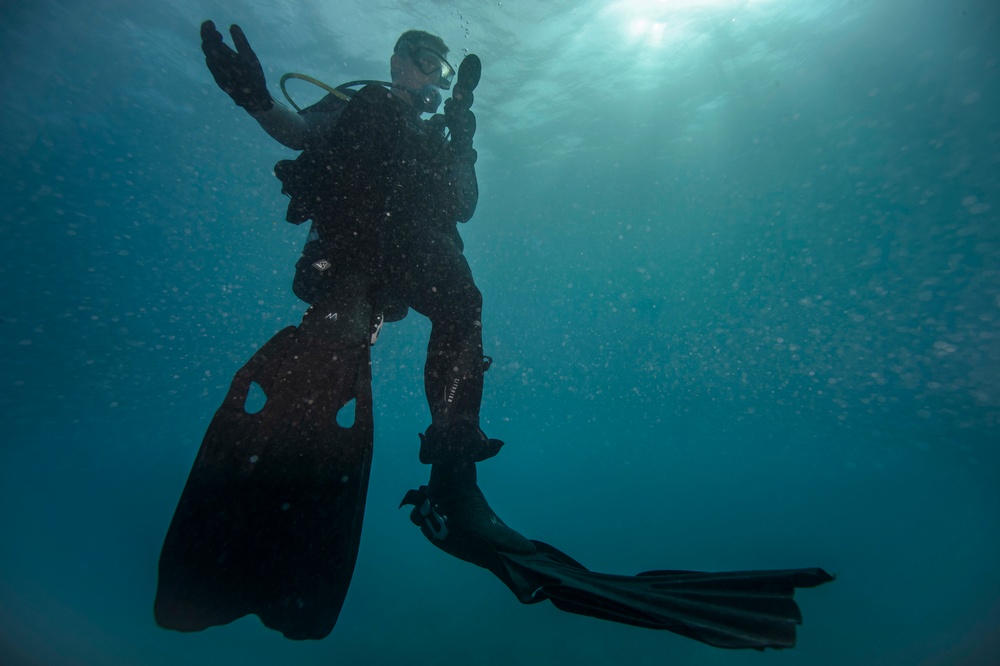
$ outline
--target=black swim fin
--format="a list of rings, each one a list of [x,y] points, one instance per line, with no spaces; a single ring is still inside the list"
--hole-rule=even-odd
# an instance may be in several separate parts
[[[457,78],[451,97],[446,103],[446,108],[452,106],[464,110],[470,109],[474,102],[474,91],[480,82],[482,70],[482,64],[480,58],[474,54],[469,54],[462,61],[459,67]]]
[[[368,338],[343,335],[344,318],[312,308],[298,327],[287,327],[267,342],[236,374],[226,398],[210,424],[167,533],[160,558],[158,587],[154,607],[156,621],[164,628],[193,632],[230,622],[249,614],[257,614],[265,625],[292,639],[320,639],[329,634],[336,622],[351,579],[359,547],[372,452],[373,428]],[[262,388],[267,400],[260,412],[248,413],[244,405],[253,382]],[[338,426],[336,414],[353,400],[356,406],[351,427]]]
[[[667,630],[717,647],[762,649],[791,647],[795,645],[796,625],[801,624],[801,615],[793,596],[795,588],[814,587],[834,579],[820,568],[762,571],[745,571],[714,573],[665,570],[625,576],[592,572],[566,554],[543,542],[533,540],[534,552],[513,552],[499,550],[448,518],[446,512],[428,496],[426,487],[408,492],[402,503],[415,506],[410,516],[432,543],[454,556],[489,569],[526,605],[549,599],[560,610],[646,628]]]
[[[652,629],[664,629],[717,647],[730,648],[787,648],[795,645],[796,625],[801,623],[801,613],[793,597],[795,588],[817,586],[834,578],[819,568],[787,570],[723,572],[717,573],[666,570],[645,572],[632,577],[591,572],[566,554],[543,542],[533,541],[538,550],[532,554],[499,552],[502,568],[500,578],[524,604],[549,599],[560,610]]]

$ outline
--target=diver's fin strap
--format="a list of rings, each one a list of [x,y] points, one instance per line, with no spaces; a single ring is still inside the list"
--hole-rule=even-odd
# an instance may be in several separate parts
[[[409,516],[411,521],[415,526],[419,527],[426,537],[433,542],[444,541],[449,536],[448,519],[441,511],[437,504],[432,501],[428,495],[426,485],[418,489],[410,489],[405,495],[399,506],[401,508],[408,505],[413,506]]]
[[[408,491],[399,506],[413,506],[409,516],[411,521],[433,545],[454,557],[487,569],[502,579],[505,574],[499,552],[534,552],[533,543],[508,527],[492,510],[478,489],[473,493],[435,499],[426,485],[418,489]]]
[[[372,314],[372,320],[370,326],[370,337],[369,346],[374,346],[380,334],[385,320],[384,315],[381,311]]]

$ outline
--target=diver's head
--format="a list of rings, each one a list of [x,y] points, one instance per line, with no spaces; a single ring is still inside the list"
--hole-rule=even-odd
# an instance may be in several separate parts
[[[449,89],[456,71],[446,60],[448,49],[441,38],[424,31],[410,30],[401,35],[397,41],[390,62],[392,83],[394,92],[412,104],[419,111],[433,113],[441,101],[439,89]]]

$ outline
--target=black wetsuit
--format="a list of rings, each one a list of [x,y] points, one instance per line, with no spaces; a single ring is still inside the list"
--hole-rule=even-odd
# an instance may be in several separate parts
[[[408,105],[381,86],[371,85],[358,92],[343,110],[321,101],[312,111],[340,114],[334,128],[315,138],[296,162],[298,170],[277,171],[292,198],[289,217],[312,218],[314,227],[297,267],[296,293],[309,302],[350,297],[343,293],[365,288],[378,305],[389,310],[387,319],[400,318],[399,305],[407,306],[428,317],[432,325],[425,371],[425,389],[434,425],[445,430],[461,424],[478,428],[483,379],[481,296],[464,255],[457,224],[472,218],[478,198],[474,151],[456,152],[444,135],[442,122],[424,120]]]

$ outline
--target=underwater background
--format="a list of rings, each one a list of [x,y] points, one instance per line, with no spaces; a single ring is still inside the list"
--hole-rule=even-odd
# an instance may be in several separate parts
[[[1000,663],[1000,4],[990,0],[611,0],[475,2],[33,0],[0,6],[0,225],[0,414],[0,664],[636,664],[983,665]],[[563,614],[548,604],[524,607],[490,574],[430,547],[397,506],[405,491],[426,481],[416,434],[429,423],[420,374],[429,327],[419,314],[387,327],[373,351],[376,445],[360,559],[338,625],[324,641],[296,643],[264,628],[255,617],[188,636],[161,630],[151,617],[159,547],[205,430],[234,373],[261,344],[305,311],[289,286],[307,228],[289,225],[273,164],[292,156],[217,88],[204,64],[197,27],[206,18],[241,25],[263,63],[276,100],[280,74],[301,71],[333,84],[357,78],[386,78],[391,47],[401,30],[420,27],[444,36],[454,64],[473,51],[485,65],[475,104],[481,197],[476,217],[461,229],[484,302],[485,351],[496,361],[486,378],[484,429],[508,445],[480,468],[480,483],[498,514],[522,533],[554,544],[594,570],[628,574],[657,568],[715,570],[823,566],[839,580],[796,595],[804,616],[796,649],[767,653],[721,651],[678,636]],[[289,89],[302,104],[319,99],[319,90],[294,80]]]

